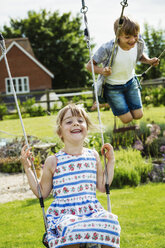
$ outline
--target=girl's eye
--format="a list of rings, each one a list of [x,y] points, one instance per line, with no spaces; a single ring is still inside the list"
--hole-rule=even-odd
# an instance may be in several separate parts
[[[67,121],[66,124],[71,124],[73,122],[71,121]]]
[[[78,120],[79,123],[83,123],[83,120],[81,119]]]

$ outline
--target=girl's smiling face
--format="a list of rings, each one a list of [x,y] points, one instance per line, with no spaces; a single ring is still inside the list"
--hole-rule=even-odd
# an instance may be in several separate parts
[[[62,121],[60,131],[60,135],[61,139],[65,142],[84,142],[85,137],[86,139],[88,129],[86,121],[83,116],[77,115],[72,115],[72,113],[70,109],[65,113],[65,114]]]

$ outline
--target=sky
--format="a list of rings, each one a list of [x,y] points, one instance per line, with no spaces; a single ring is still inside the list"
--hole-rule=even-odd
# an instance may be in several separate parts
[[[88,22],[88,26],[90,35],[96,45],[95,49],[97,49],[101,44],[106,42],[113,38],[114,38],[113,25],[114,21],[119,17],[121,13],[122,7],[120,2],[124,0],[84,0],[85,4],[88,8],[88,10],[86,14]],[[27,12],[30,10],[34,10],[38,12],[42,9],[53,12],[57,10],[62,14],[67,12],[71,12],[73,17],[78,13],[83,16],[80,12],[82,5],[82,0],[17,0],[6,0],[0,2],[0,28],[2,29],[4,25],[9,25],[10,18],[18,19],[22,19],[27,17]],[[165,0],[127,0],[128,6],[124,10],[124,14],[132,17],[137,20],[141,27],[141,34],[144,30],[144,23],[147,22],[151,26],[152,26],[156,29],[165,29]],[[81,28],[83,29],[85,28],[84,23]]]

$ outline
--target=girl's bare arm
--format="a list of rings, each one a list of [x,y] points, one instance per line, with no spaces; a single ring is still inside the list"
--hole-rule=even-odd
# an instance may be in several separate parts
[[[51,156],[46,159],[41,178],[40,182],[39,180],[38,182],[40,186],[42,197],[45,198],[49,195],[52,189],[52,180],[53,174],[55,170],[56,166],[56,158],[55,156]],[[25,145],[22,149],[21,154],[21,161],[24,167],[25,172],[27,176],[30,187],[34,194],[38,197],[39,197],[37,186],[38,185],[35,177],[31,167],[32,153],[31,155],[30,149],[26,150],[26,146]]]

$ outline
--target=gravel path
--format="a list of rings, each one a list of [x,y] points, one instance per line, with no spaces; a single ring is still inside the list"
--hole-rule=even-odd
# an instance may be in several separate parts
[[[32,192],[28,184],[26,175],[21,173],[17,174],[0,173],[0,203],[4,203],[16,200],[22,200],[28,198],[36,198],[36,197]]]

